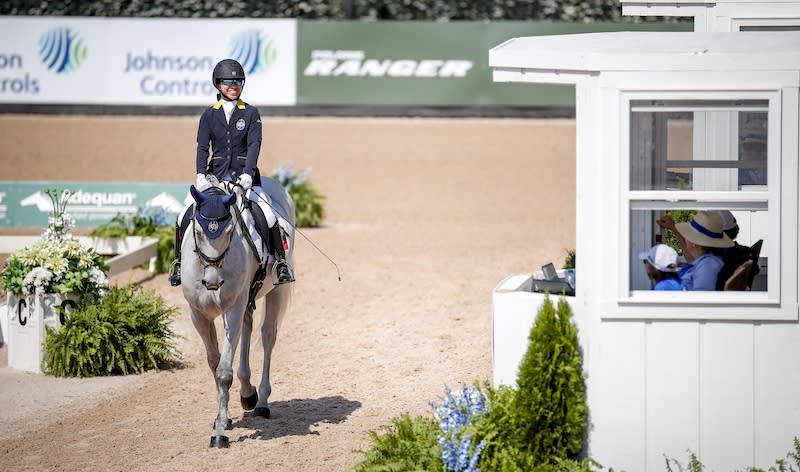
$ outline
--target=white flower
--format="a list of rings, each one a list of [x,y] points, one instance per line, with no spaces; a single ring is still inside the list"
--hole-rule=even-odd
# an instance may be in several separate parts
[[[30,295],[34,292],[37,296],[41,296],[45,291],[45,289],[49,284],[53,276],[52,272],[42,267],[35,267],[26,275],[23,281],[23,293],[26,295]]]
[[[104,272],[98,268],[93,266],[89,270],[89,274],[91,282],[99,288],[108,288],[109,283],[107,278]]]

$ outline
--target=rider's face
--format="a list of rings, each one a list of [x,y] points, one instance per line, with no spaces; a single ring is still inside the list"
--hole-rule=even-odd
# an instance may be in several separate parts
[[[229,85],[225,85],[224,81],[218,81],[220,92],[228,98],[232,100],[236,100],[240,97],[243,87],[242,85],[237,85],[233,84]]]

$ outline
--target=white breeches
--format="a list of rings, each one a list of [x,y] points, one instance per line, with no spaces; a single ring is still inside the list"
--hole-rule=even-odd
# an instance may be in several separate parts
[[[272,202],[269,196],[264,192],[260,186],[253,186],[248,192],[248,199],[258,204],[264,215],[270,228],[274,226],[277,221],[277,219],[271,207]]]

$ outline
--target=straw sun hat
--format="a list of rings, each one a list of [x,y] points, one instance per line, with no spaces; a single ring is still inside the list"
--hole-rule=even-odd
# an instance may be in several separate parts
[[[695,216],[691,222],[679,223],[674,224],[676,228],[685,239],[697,245],[705,247],[722,248],[735,246],[733,242],[723,231],[723,219],[719,214],[708,211],[699,211]]]

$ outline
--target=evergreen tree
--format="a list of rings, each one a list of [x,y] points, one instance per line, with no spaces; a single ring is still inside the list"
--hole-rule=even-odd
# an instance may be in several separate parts
[[[529,346],[520,367],[517,391],[514,400],[514,428],[521,443],[520,449],[531,456],[535,465],[551,463],[555,458],[574,459],[580,454],[588,412],[585,396],[585,386],[582,374],[582,361],[578,344],[577,331],[571,320],[572,314],[571,308],[563,297],[559,300],[556,312],[548,294],[529,335]]]

